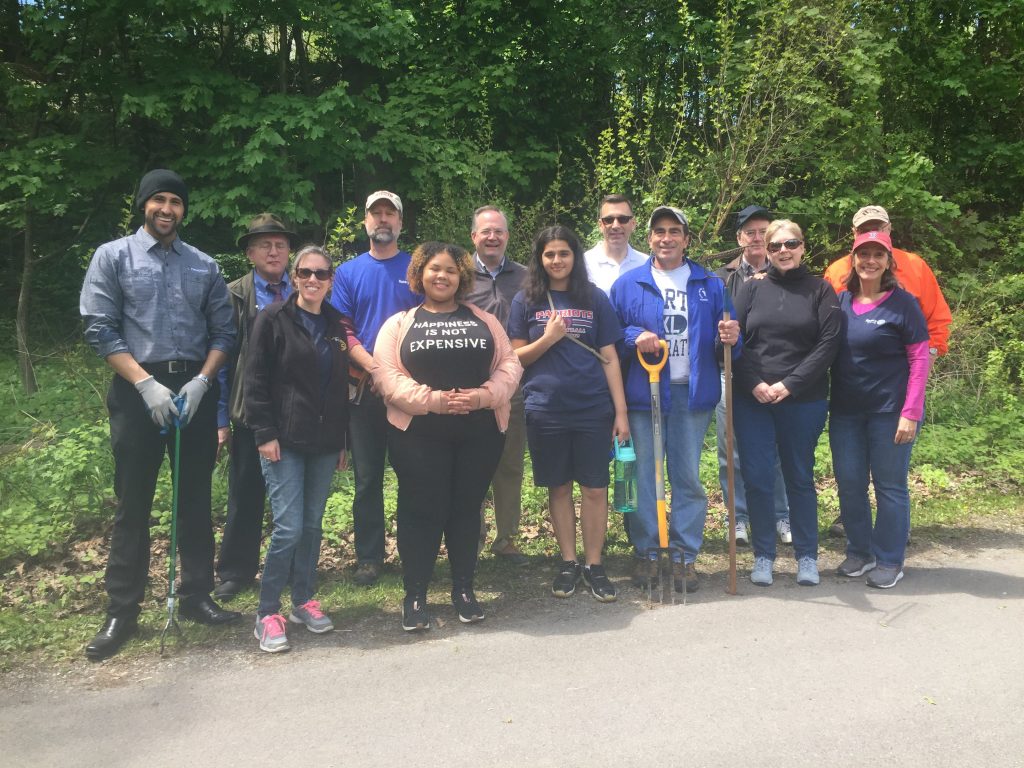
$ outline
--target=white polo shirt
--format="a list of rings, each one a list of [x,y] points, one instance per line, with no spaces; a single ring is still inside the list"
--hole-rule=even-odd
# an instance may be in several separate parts
[[[610,294],[611,286],[619,276],[645,263],[648,257],[636,250],[631,246],[627,244],[627,254],[620,265],[606,255],[603,241],[584,253],[585,263],[590,280],[607,295]]]

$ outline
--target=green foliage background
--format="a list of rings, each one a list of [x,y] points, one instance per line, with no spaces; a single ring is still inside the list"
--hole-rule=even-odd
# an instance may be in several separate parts
[[[139,226],[129,204],[137,181],[149,168],[167,166],[182,172],[192,190],[184,237],[217,257],[229,278],[247,267],[233,243],[248,217],[268,209],[286,216],[307,240],[329,243],[341,258],[363,249],[359,209],[369,190],[392,188],[407,202],[404,243],[437,237],[467,243],[471,210],[482,203],[500,203],[512,213],[512,254],[522,259],[537,227],[558,220],[594,240],[594,209],[601,194],[621,191],[633,197],[640,217],[662,201],[682,205],[693,218],[697,259],[730,246],[733,211],[755,201],[801,222],[809,236],[811,266],[820,268],[848,248],[850,215],[863,204],[883,204],[893,217],[895,244],[922,253],[938,274],[955,314],[951,351],[933,370],[927,427],[914,456],[929,478],[979,472],[990,487],[1016,486],[1024,468],[1021,396],[1024,361],[1024,207],[1024,4],[1018,0],[912,0],[905,2],[814,0],[647,0],[641,3],[600,0],[348,0],[341,2],[182,0],[141,4],[122,0],[41,1],[0,3],[0,396],[0,561],[60,554],[72,539],[109,523],[111,473],[102,400],[109,372],[81,346],[76,304],[84,267],[95,246]],[[15,310],[26,274],[27,331],[42,391],[25,397],[11,363]],[[344,526],[344,502],[328,510]]]

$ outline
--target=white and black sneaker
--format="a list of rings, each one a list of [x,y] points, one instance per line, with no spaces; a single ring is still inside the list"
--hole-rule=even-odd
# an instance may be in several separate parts
[[[607,576],[603,564],[594,564],[583,567],[582,574],[582,579],[591,592],[594,598],[601,602],[614,602],[617,598],[617,590]]]
[[[403,602],[403,613],[402,626],[405,631],[413,631],[428,630],[430,627],[430,619],[427,611],[426,596],[407,595]]]
[[[472,588],[461,587],[453,591],[451,596],[453,605],[457,612],[459,619],[462,623],[476,623],[484,620],[485,614],[476,598]]]
[[[552,594],[557,597],[564,598],[571,597],[575,592],[577,584],[581,576],[581,567],[577,561],[563,561],[559,567],[559,571],[554,580],[552,586]]]

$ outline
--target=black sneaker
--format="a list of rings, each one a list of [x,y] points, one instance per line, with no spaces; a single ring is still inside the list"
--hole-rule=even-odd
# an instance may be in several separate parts
[[[452,592],[451,598],[454,606],[462,623],[475,623],[484,620],[485,615],[475,596],[474,592],[472,588],[460,588]]]
[[[837,567],[837,574],[841,576],[850,577],[858,577],[863,575],[872,570],[876,567],[876,562],[874,558],[866,558],[855,555],[850,555]]]
[[[614,602],[617,598],[617,590],[607,576],[603,564],[595,564],[584,567],[582,571],[582,579],[591,592],[594,598],[601,602]]]
[[[402,626],[405,631],[411,631],[428,630],[430,627],[430,619],[427,611],[426,596],[419,596],[407,595],[404,600],[403,605],[403,615]]]
[[[867,575],[866,582],[867,586],[879,589],[888,589],[894,587],[904,576],[903,569],[897,566],[879,565]]]
[[[829,537],[834,538],[845,538],[845,528],[841,516],[837,516],[830,525],[828,532]]]
[[[564,598],[570,597],[575,593],[576,585],[581,576],[581,566],[575,561],[563,561],[559,568],[559,573],[555,578],[552,585],[552,594],[557,597]]]

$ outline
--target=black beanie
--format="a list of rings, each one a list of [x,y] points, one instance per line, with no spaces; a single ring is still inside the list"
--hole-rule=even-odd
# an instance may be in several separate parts
[[[188,189],[183,179],[173,171],[165,169],[155,169],[150,171],[141,179],[135,201],[137,209],[142,212],[148,199],[160,192],[171,192],[182,199],[184,206],[183,218],[187,216],[188,206]]]

